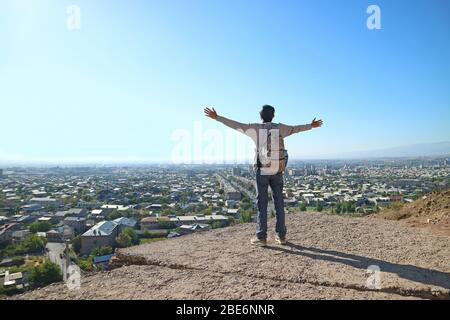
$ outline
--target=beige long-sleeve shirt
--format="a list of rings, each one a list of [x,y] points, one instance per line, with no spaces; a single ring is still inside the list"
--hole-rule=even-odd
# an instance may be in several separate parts
[[[238,122],[227,118],[222,116],[217,116],[216,120],[222,123],[231,128],[239,131],[243,133],[248,135],[249,131],[252,134],[251,130],[256,131],[261,130],[259,129],[266,130],[269,128],[274,129],[278,129],[281,137],[285,138],[293,134],[312,129],[312,126],[309,124],[292,126],[283,124],[281,123],[275,124],[271,122],[269,123],[255,123],[247,124]]]
[[[216,120],[231,128],[243,133],[252,138],[256,146],[255,155],[255,166],[258,160],[258,155],[265,152],[261,150],[267,144],[268,132],[275,133],[271,136],[281,138],[281,143],[279,143],[279,150],[284,150],[284,138],[285,138],[293,134],[312,129],[310,124],[292,126],[279,123],[256,123],[246,124],[235,121],[222,116],[217,116]],[[278,141],[275,137],[274,141],[278,144]]]

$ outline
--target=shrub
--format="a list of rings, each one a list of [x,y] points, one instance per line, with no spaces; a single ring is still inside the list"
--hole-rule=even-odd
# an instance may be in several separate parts
[[[81,269],[85,271],[91,271],[93,270],[93,266],[91,258],[86,258],[88,259],[81,259],[78,261],[78,265],[80,268]]]
[[[158,227],[162,229],[172,229],[176,227],[175,223],[167,221],[159,221],[158,223]]]
[[[81,237],[79,236],[77,236],[73,238],[72,243],[72,249],[73,249],[75,253],[79,254],[81,250]]]
[[[23,255],[31,253],[35,253],[43,251],[47,242],[45,238],[35,235],[30,235],[24,240],[20,242],[9,245],[3,250],[3,253],[8,256]]]
[[[30,232],[34,233],[39,232],[45,232],[49,231],[52,227],[52,224],[46,221],[42,221],[40,222],[36,222],[30,225],[30,229],[29,227]]]
[[[100,246],[102,247],[97,247],[92,250],[91,253],[92,256],[102,256],[110,254],[114,253],[113,252],[113,248],[109,246]]]
[[[150,231],[146,230],[146,232],[145,230],[141,236],[141,238],[159,238],[167,236],[168,232],[166,231]],[[180,232],[178,231],[174,230],[177,232]]]
[[[24,264],[25,262],[25,258],[21,256],[17,256],[12,259],[12,265],[19,267],[20,266]]]
[[[302,202],[299,207],[300,207],[300,211],[304,212],[307,211],[307,207],[305,203],[303,202]]]
[[[125,230],[121,233],[124,233],[130,237],[131,239],[132,244],[136,245],[137,244],[139,243],[139,240],[135,230],[133,228],[127,227],[129,228],[125,228]]]
[[[211,223],[211,228],[213,229],[217,229],[222,227],[223,225],[222,223],[218,221],[215,221]]]
[[[253,210],[246,210],[241,213],[239,220],[242,223],[248,223],[252,221],[252,218]]]
[[[127,234],[123,232],[115,239],[118,246],[122,248],[130,247],[132,245],[132,241],[131,237]]]
[[[46,262],[38,266],[31,268],[28,279],[33,286],[40,287],[48,285],[52,283],[62,281],[62,277],[61,270],[59,266],[52,262],[47,260]]]
[[[316,209],[318,212],[322,212],[323,210],[323,205],[320,203],[319,202],[316,208]]]

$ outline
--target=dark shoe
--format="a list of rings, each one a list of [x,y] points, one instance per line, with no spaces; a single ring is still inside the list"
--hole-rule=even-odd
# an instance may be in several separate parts
[[[256,237],[251,238],[250,243],[251,241],[251,244],[255,246],[259,246],[263,247],[267,246],[267,242],[266,239],[260,239],[255,236]]]

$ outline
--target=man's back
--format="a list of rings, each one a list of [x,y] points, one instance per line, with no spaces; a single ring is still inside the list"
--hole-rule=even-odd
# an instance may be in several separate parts
[[[255,160],[255,172],[257,195],[257,229],[256,236],[251,239],[251,244],[259,246],[266,246],[267,234],[267,220],[268,188],[270,185],[272,192],[276,214],[276,242],[283,245],[286,244],[286,234],[285,217],[283,197],[283,173],[285,166],[285,159],[284,138],[296,133],[319,127],[322,125],[322,121],[313,120],[310,124],[305,125],[291,126],[280,123],[272,123],[275,110],[272,106],[265,105],[260,112],[260,116],[264,123],[257,123],[245,124],[224,117],[218,116],[214,109],[205,108],[205,115],[247,135],[252,138],[256,145]]]
[[[221,116],[217,116],[216,120],[250,137],[255,144],[255,151],[254,164],[255,168],[262,168],[263,174],[268,175],[285,171],[286,163],[287,152],[285,148],[284,138],[296,133],[312,129],[310,124],[307,125],[291,126],[285,124],[269,122],[244,124]]]

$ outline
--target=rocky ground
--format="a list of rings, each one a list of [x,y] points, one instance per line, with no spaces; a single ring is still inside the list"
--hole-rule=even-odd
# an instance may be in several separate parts
[[[401,220],[407,223],[409,226],[425,228],[436,233],[450,236],[450,190],[446,190],[446,191],[430,193],[420,198],[415,202],[404,205],[399,208],[395,208],[384,210],[374,217],[390,220]]]
[[[423,229],[413,228],[402,222],[363,218],[355,218],[309,213],[289,214],[287,220],[289,242],[287,246],[274,245],[272,234],[267,248],[251,247],[248,242],[255,229],[255,224],[246,224],[124,249],[118,251],[114,269],[83,277],[80,290],[68,290],[64,284],[56,284],[15,297],[17,299],[450,299],[450,237],[435,234]],[[273,230],[273,220],[269,229]]]

